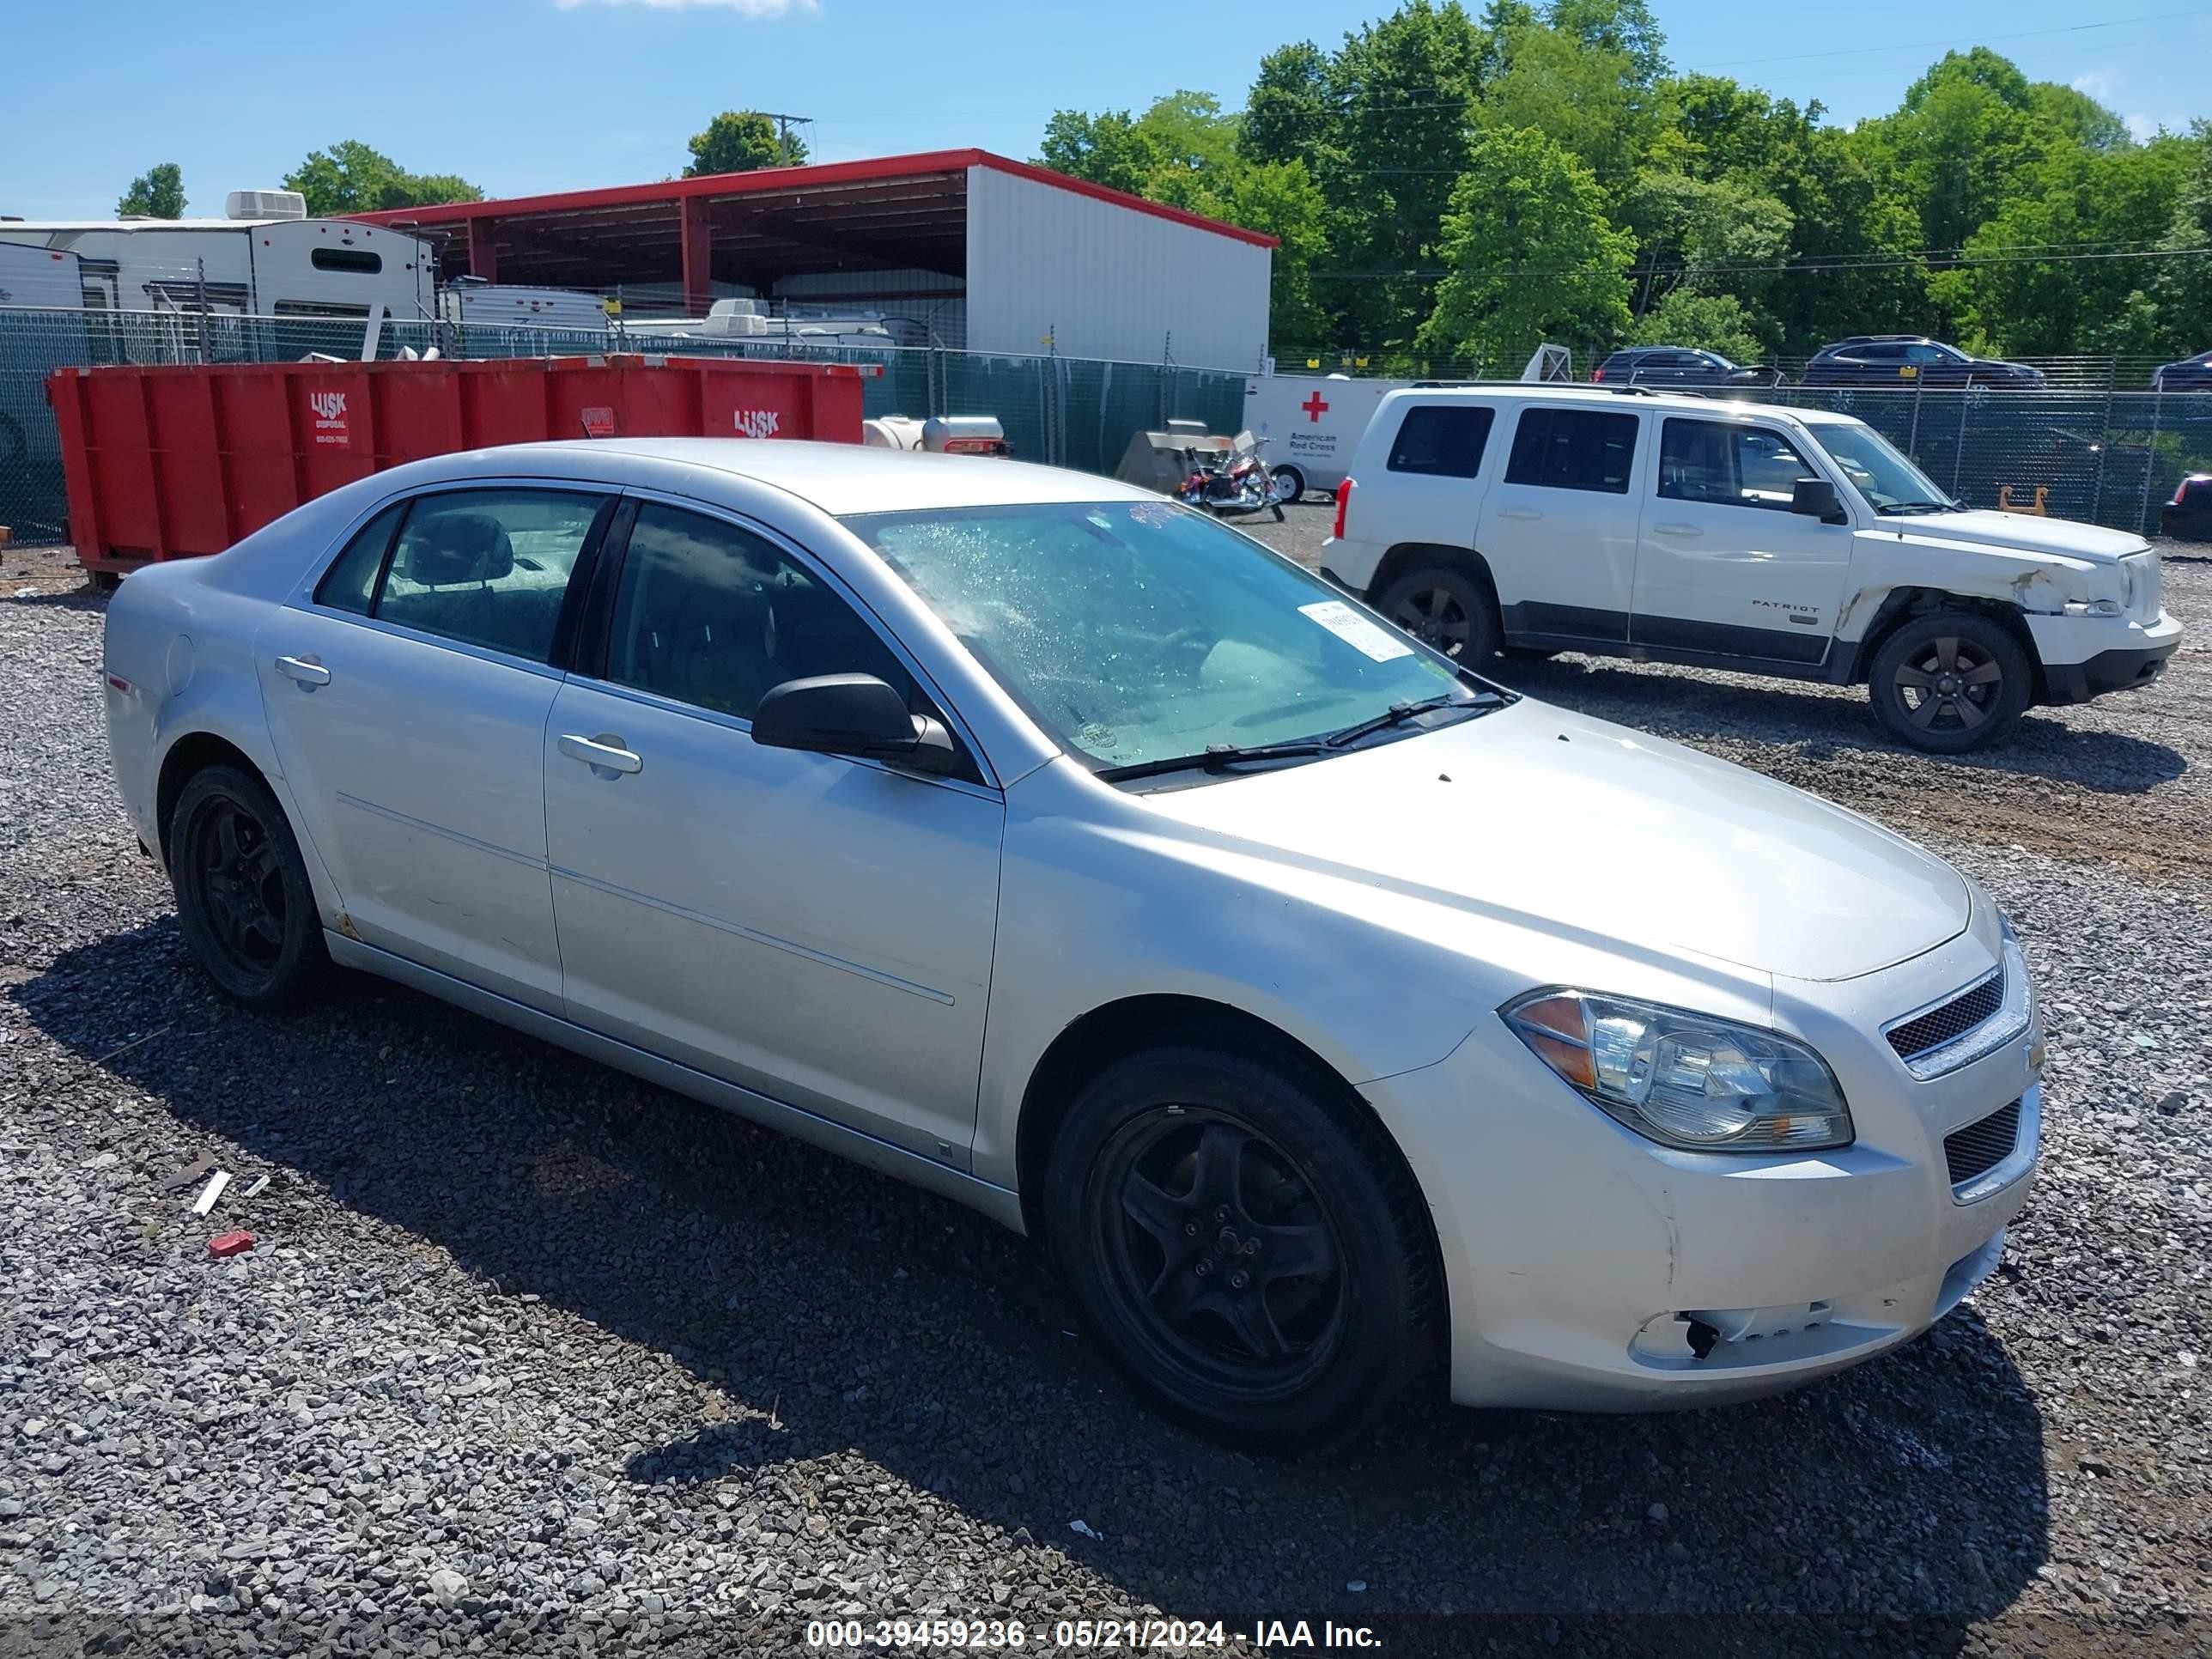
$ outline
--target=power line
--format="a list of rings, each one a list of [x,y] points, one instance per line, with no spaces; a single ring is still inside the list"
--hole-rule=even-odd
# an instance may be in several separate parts
[[[2212,248],[2154,248],[2130,251],[1960,256],[1929,251],[1903,257],[1857,258],[1721,264],[1640,265],[1623,273],[1630,281],[1675,270],[1692,276],[1869,270],[1921,267],[1937,270],[2024,264],[2059,264],[2104,259],[2188,258],[2212,256]],[[1308,280],[1337,280],[1439,279],[1460,273],[1449,269],[1399,269],[1343,271],[1308,271]],[[1469,267],[1469,273],[1496,276],[1545,277],[1581,274],[1587,267]]]

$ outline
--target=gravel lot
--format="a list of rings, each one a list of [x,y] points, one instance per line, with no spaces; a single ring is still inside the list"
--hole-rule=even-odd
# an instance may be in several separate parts
[[[100,605],[61,556],[9,551],[0,591],[0,1652],[793,1651],[810,1617],[1018,1616],[1048,1647],[1054,1620],[1157,1609],[1247,1632],[1263,1618],[1376,1626],[1393,1651],[2202,1653],[2212,1593],[2212,1442],[2206,1412],[2212,1249],[2212,854],[2206,853],[2212,565],[2169,565],[2169,605],[2203,632],[2152,691],[2030,720],[2010,748],[1968,763],[1924,761],[1880,742],[1861,695],[1577,659],[1509,667],[1531,692],[1690,741],[1842,800],[1928,842],[1984,880],[2014,916],[2039,972],[2052,1036],[2044,1176],[1999,1277],[1925,1340],[1836,1381],[1755,1407],[1665,1418],[1589,1419],[1416,1407],[1368,1443],[1285,1463],[1219,1452],[1138,1407],[1080,1338],[1034,1249],[963,1211],[396,988],[355,981],[330,1007],[280,1021],[221,1003],[185,959],[164,885],[137,852],[110,787],[97,688]],[[207,1220],[162,1182],[204,1153],[236,1177]],[[1317,504],[1261,532],[1309,556],[1327,526]],[[210,1262],[207,1237],[240,1226],[260,1237],[250,1255]]]

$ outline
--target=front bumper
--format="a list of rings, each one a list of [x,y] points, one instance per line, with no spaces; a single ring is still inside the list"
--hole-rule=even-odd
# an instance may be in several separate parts
[[[2046,705],[2075,704],[2108,692],[2145,686],[2156,680],[2180,644],[2183,629],[2180,621],[2162,611],[2155,621],[2147,623],[2119,618],[2075,618],[2032,615],[2027,619],[2042,664]]]
[[[1826,988],[1836,1016],[1780,1021],[1815,1042],[1838,1072],[1859,1130],[1856,1143],[1838,1152],[1769,1157],[1675,1152],[1643,1139],[1575,1096],[1493,1018],[1439,1065],[1364,1086],[1421,1179],[1443,1253],[1449,1303],[1451,1397],[1463,1405],[1619,1412],[1705,1407],[1765,1395],[1825,1376],[1911,1340],[1954,1307],[1997,1266],[2007,1226],[2025,1206],[2035,1167],[2042,1099],[2030,1059],[2033,1030],[1948,1076],[1918,1082],[1888,1053],[1856,998],[1868,996],[1886,1018],[1948,994],[1986,971],[1990,952],[1965,935],[1922,958],[1870,977],[1875,987]],[[1944,1138],[2017,1100],[2021,1116],[2012,1156],[1978,1182],[1951,1184]]]

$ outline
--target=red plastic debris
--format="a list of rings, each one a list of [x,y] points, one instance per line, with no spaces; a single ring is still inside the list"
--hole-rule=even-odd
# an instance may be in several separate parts
[[[252,1250],[257,1243],[256,1236],[252,1231],[238,1231],[217,1235],[209,1240],[207,1249],[210,1256],[217,1258],[228,1257]]]

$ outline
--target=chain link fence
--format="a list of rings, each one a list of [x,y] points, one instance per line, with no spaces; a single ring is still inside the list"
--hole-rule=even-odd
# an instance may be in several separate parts
[[[1318,373],[1408,379],[1494,379],[1518,374],[1524,358],[1479,362],[1404,350],[1291,348],[1275,351],[1278,374]],[[2080,354],[2075,355],[2010,356],[2004,360],[2040,370],[2047,390],[2148,392],[2155,389],[2154,375],[2173,358],[2147,355]],[[1762,357],[1757,366],[1771,371],[1784,386],[1802,383],[1812,361],[1808,356]],[[1592,369],[1605,362],[1613,348],[1571,345],[1569,349],[1575,378],[1587,380]]]
[[[864,416],[990,415],[1000,419],[1016,458],[1110,475],[1135,430],[1160,427],[1170,416],[1202,421],[1212,431],[1234,431],[1243,417],[1245,377],[1228,371],[1045,356],[999,356],[930,347],[800,346],[745,337],[689,337],[397,319],[379,330],[374,349],[380,362],[432,353],[455,359],[507,359],[599,355],[612,351],[872,364],[881,372],[864,382]],[[362,357],[368,327],[356,318],[0,308],[0,522],[20,544],[65,542],[66,506],[57,429],[45,396],[45,379],[56,369],[84,365],[290,362],[317,356],[349,362]]]
[[[587,331],[412,320],[386,322],[375,342],[379,359],[428,354],[479,360],[589,355],[623,349],[874,364],[881,372],[864,383],[866,416],[994,415],[1018,458],[1110,475],[1133,433],[1180,416],[1231,432],[1243,422],[1244,377],[1232,372],[1053,356],[997,356],[933,348],[794,347],[775,341],[702,337],[675,343]],[[2036,512],[2149,535],[2183,477],[2212,470],[2212,393],[2083,389],[1809,388],[1787,386],[1748,394],[1763,401],[1844,411],[1867,421],[1917,460],[1936,483],[1974,506]],[[291,362],[314,355],[355,362],[363,354],[365,325],[355,318],[0,308],[0,521],[20,544],[62,542],[67,536],[59,447],[43,382],[54,369],[92,363]]]

